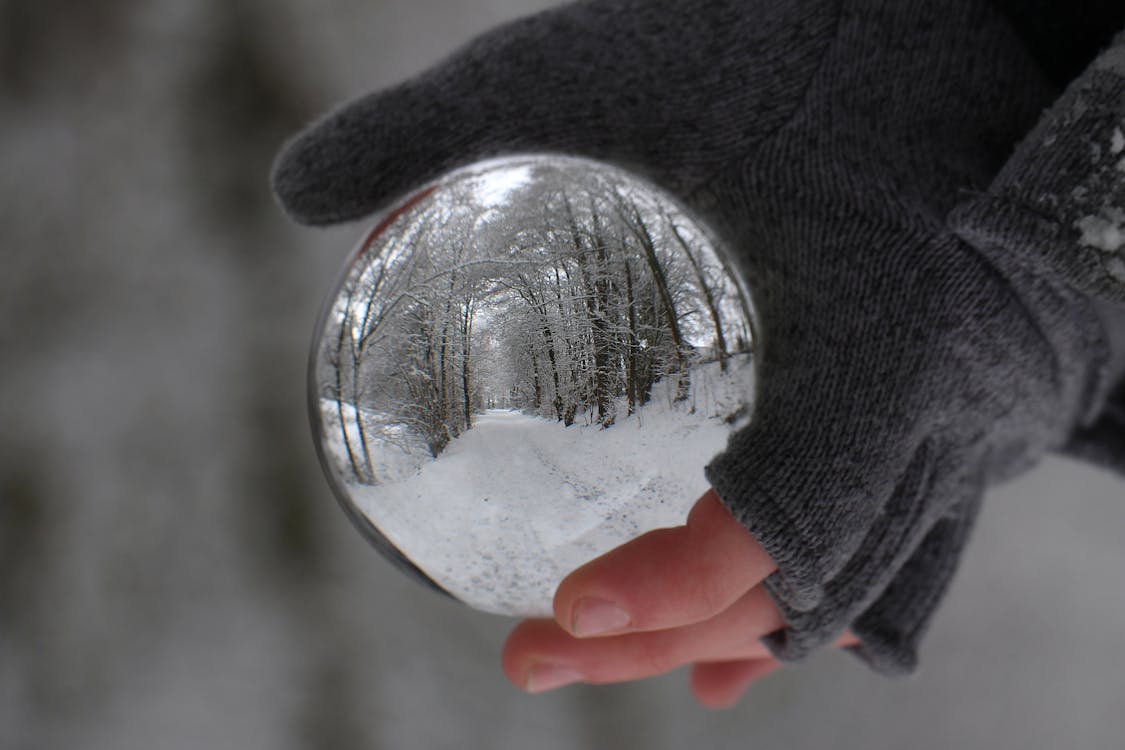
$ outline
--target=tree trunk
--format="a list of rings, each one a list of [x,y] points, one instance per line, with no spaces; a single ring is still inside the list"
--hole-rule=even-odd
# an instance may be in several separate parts
[[[636,206],[632,210],[637,238],[644,251],[646,261],[652,274],[655,287],[664,312],[665,322],[674,346],[674,354],[679,372],[676,393],[674,400],[679,402],[687,399],[690,387],[690,378],[685,357],[685,349],[674,303],[669,290],[664,270],[657,255],[654,242]]]
[[[447,356],[449,345],[449,330],[451,322],[453,299],[453,291],[456,285],[456,270],[450,273],[450,281],[445,310],[441,323],[442,329],[440,341],[438,369],[438,417],[448,432],[453,427],[450,437],[456,437],[457,433],[456,428],[451,418],[452,404],[453,400],[450,393],[451,381],[450,373],[451,369],[450,363],[451,357]]]
[[[624,264],[624,272],[628,321],[628,338],[626,348],[626,392],[628,407],[628,414],[631,415],[635,412],[637,405],[637,358],[639,347],[639,337],[637,331],[636,310],[633,289],[633,282],[631,266],[626,253]]]
[[[467,432],[472,426],[472,413],[470,379],[470,365],[472,322],[472,311],[473,305],[471,299],[467,299],[464,307],[463,324],[462,357],[462,366],[461,370],[465,429]]]
[[[743,316],[743,320],[747,321],[747,325],[754,320],[751,310],[750,304],[742,284],[738,282],[740,275],[723,252],[715,252],[728,278],[732,279],[736,297]],[[751,331],[745,331],[746,335],[737,337],[746,341],[746,346],[738,348],[739,354],[744,350],[753,352],[754,344]]]
[[[715,330],[720,368],[722,372],[726,372],[728,355],[726,341],[721,319],[716,300],[697,259],[692,253],[688,244],[670,217],[665,218],[675,238],[682,248],[692,267],[698,283],[704,297]]]
[[[375,484],[377,480],[371,461],[364,427],[358,402],[359,374],[361,354],[357,346],[350,326],[352,293],[350,290],[344,305],[344,314],[337,343],[336,378],[335,395],[340,426],[351,467],[357,481],[366,484]],[[343,382],[340,361],[346,338],[352,365],[352,402],[355,415],[358,433],[360,437],[363,465],[362,470],[357,460],[354,447],[348,433],[348,427],[343,406]]]
[[[341,432],[353,473],[357,481],[364,482],[365,478],[359,467],[353,447],[348,432],[343,402],[343,374],[341,370],[339,357],[337,359],[335,369],[336,373],[335,396]],[[347,321],[347,315],[341,327],[339,350],[342,352]]]
[[[539,371],[538,358],[532,350],[531,355],[533,371],[533,382],[534,404],[536,412],[539,412],[542,407],[542,390]],[[561,413],[557,413],[557,417],[561,420]]]

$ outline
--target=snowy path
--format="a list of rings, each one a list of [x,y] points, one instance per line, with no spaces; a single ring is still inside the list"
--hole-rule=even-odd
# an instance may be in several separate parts
[[[405,481],[373,487],[351,486],[358,505],[399,548],[438,583],[471,606],[490,611],[523,616],[549,614],[553,590],[564,575],[582,563],[647,530],[682,523],[694,500],[708,488],[701,468],[724,447],[730,428],[721,421],[673,411],[645,414],[644,427],[635,415],[605,430],[595,426],[570,426],[512,411],[490,410],[465,434],[451,443],[443,454]]]

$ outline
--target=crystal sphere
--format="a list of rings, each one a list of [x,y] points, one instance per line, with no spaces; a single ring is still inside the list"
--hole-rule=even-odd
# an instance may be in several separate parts
[[[755,318],[748,292],[711,232],[665,191],[618,168],[582,159],[534,154],[482,162],[451,173],[388,210],[350,258],[320,317],[310,361],[310,413],[321,463],[341,504],[370,542],[404,569],[474,608],[515,616],[549,616],[554,588],[574,568],[647,531],[683,523],[693,503],[708,489],[702,468],[750,418],[754,385]]]

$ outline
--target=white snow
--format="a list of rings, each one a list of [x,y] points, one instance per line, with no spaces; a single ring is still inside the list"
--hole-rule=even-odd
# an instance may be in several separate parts
[[[746,356],[723,376],[714,363],[693,370],[690,401],[673,405],[670,384],[657,383],[651,402],[631,417],[621,417],[611,428],[576,423],[568,428],[557,422],[513,411],[493,409],[478,417],[474,427],[450,444],[436,460],[430,459],[406,479],[374,486],[348,484],[354,502],[393,544],[447,591],[476,609],[517,616],[549,616],[554,590],[567,572],[645,531],[683,523],[691,506],[708,488],[702,469],[723,448],[733,427],[721,418],[751,396],[754,371]],[[339,438],[335,401],[323,402],[330,453],[338,458],[347,456]]]
[[[1114,258],[1107,264],[1107,269],[1111,276],[1118,281],[1125,283],[1125,261],[1121,258]]]
[[[1100,214],[1086,216],[1075,222],[1075,227],[1082,232],[1081,244],[1099,249],[1106,252],[1116,252],[1125,246],[1125,211],[1119,208],[1111,207],[1102,210]]]

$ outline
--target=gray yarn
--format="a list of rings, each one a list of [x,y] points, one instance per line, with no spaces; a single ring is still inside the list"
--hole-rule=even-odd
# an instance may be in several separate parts
[[[560,152],[610,161],[648,176],[695,208],[734,248],[761,315],[759,391],[754,419],[707,468],[707,476],[731,511],[761,542],[780,568],[766,583],[788,626],[766,640],[781,659],[798,659],[850,628],[862,639],[855,651],[873,667],[889,674],[913,669],[918,642],[954,571],[986,486],[1030,467],[1049,450],[1075,449],[1074,437],[1095,431],[1090,443],[1112,454],[1124,439],[1104,418],[1114,404],[1111,356],[1103,322],[1088,295],[1121,301],[1125,291],[1095,270],[1093,250],[1069,254],[1066,213],[1053,234],[991,206],[1051,178],[1035,167],[1039,146],[1030,139],[1001,172],[1017,143],[1057,95],[1004,19],[983,0],[845,2],[838,0],[594,0],[524,19],[485,35],[430,71],[398,87],[355,101],[315,124],[288,145],[274,168],[274,187],[284,207],[300,222],[323,224],[365,216],[399,195],[455,167],[489,156],[520,152]],[[1119,196],[1099,181],[1089,201]],[[1099,79],[1089,91],[1114,93]]]

